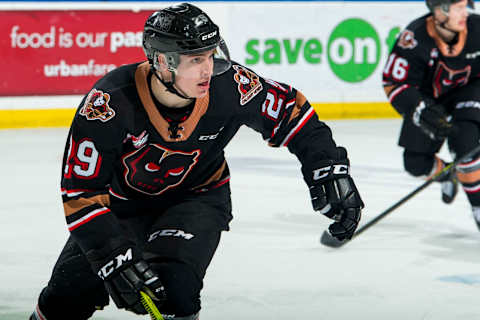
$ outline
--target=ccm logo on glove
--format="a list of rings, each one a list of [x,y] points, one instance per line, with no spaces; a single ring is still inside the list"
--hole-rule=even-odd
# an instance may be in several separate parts
[[[123,265],[124,262],[131,261],[132,259],[132,250],[130,247],[124,254],[120,254],[100,268],[98,272],[98,276],[103,280],[109,276],[115,270],[119,268]]]
[[[349,166],[347,165],[341,164],[337,164],[335,165],[329,166],[318,169],[313,170],[313,180],[315,181],[327,177],[330,173],[334,175],[341,174],[349,174]]]

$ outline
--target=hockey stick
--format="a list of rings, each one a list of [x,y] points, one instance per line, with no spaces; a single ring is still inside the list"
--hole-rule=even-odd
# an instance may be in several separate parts
[[[342,246],[349,241],[355,238],[362,233],[382,219],[390,213],[413,197],[415,195],[427,187],[432,183],[437,181],[442,178],[453,168],[465,160],[473,156],[480,151],[480,145],[479,145],[472,150],[443,168],[441,171],[434,175],[429,179],[384,211],[361,227],[355,232],[350,240],[339,240],[335,238],[326,230],[323,233],[320,239],[320,241],[323,245],[334,248],[337,248]]]
[[[141,298],[141,302],[147,312],[149,313],[151,320],[164,320],[163,316],[161,314],[149,295],[142,291],[140,291]]]

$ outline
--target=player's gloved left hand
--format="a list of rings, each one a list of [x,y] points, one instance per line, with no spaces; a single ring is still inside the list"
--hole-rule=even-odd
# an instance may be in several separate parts
[[[336,221],[329,226],[329,233],[339,240],[351,239],[357,227],[361,217],[361,209],[365,206],[354,183],[349,173],[349,163],[346,150],[342,147],[337,147],[337,155],[334,159],[322,160],[318,160],[309,166],[302,166],[302,170],[304,178],[308,186],[309,186],[313,209]]]
[[[138,314],[148,314],[141,302],[140,290],[150,296],[158,308],[165,302],[166,298],[164,287],[156,273],[150,267],[146,261],[133,259],[132,248],[129,248],[118,251],[114,254],[110,255],[110,258],[103,261],[103,265],[96,264],[98,267],[98,274],[104,281],[106,289],[118,308],[123,308]],[[87,253],[87,259],[90,254]]]
[[[440,104],[436,104],[432,101],[426,100],[425,101],[421,101],[415,109],[412,116],[412,120],[415,125],[421,128],[423,132],[433,140],[441,140],[447,137],[451,134],[454,129],[452,123],[448,121],[448,115],[446,111],[444,106]]]

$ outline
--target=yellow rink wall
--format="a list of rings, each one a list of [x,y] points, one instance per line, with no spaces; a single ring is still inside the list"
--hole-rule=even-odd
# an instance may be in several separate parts
[[[343,103],[314,103],[312,104],[318,115],[321,120],[336,119],[364,119],[387,118],[399,118],[400,116],[388,102],[371,102],[351,103],[345,102]]]
[[[19,128],[53,127],[64,127],[69,126],[75,113],[75,109],[25,109],[23,110],[0,110],[0,129]]]
[[[72,120],[76,109],[33,109],[11,110],[0,110],[0,129],[19,128],[54,127],[68,127]],[[389,103],[379,102],[364,102],[360,103],[314,103],[312,104],[318,115],[321,120],[342,119],[364,119],[387,118],[395,118],[399,117],[398,113],[393,109]]]

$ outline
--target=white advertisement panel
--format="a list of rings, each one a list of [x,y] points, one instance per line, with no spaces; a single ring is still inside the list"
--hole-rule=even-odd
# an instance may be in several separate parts
[[[424,2],[344,2],[307,2],[305,3],[255,3],[230,5],[227,38],[231,53],[233,59],[251,68],[263,76],[288,83],[304,92],[311,102],[385,102],[386,98],[381,85],[381,75],[388,53],[398,34],[412,20],[428,12]]]

